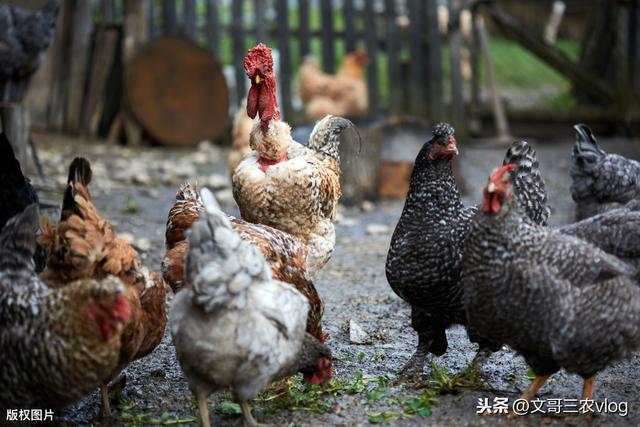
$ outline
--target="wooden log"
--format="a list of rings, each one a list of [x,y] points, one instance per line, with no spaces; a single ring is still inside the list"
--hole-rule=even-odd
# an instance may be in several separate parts
[[[115,59],[119,37],[117,30],[100,25],[96,31],[92,62],[86,99],[86,106],[83,113],[81,132],[82,137],[96,137],[104,108],[105,98],[105,92],[109,75],[112,70]]]
[[[279,25],[278,28],[279,72],[279,81],[281,88],[282,99],[280,103],[283,108],[284,118],[290,117],[293,110],[291,102],[291,83],[292,79],[291,70],[290,43],[290,38],[288,16],[288,4],[287,0],[277,0],[276,6]]]
[[[369,29],[365,33],[365,40],[366,52],[369,58],[370,63],[367,69],[367,84],[369,103],[369,112],[373,114],[380,112],[379,103],[378,61],[377,55],[378,49],[378,44],[376,16],[372,1],[366,1],[364,12],[365,28]]]
[[[402,82],[398,55],[401,47],[400,44],[399,34],[396,22],[396,0],[385,0],[385,34],[388,74],[388,78],[391,84],[389,86],[389,111],[393,114],[398,114],[402,112],[402,94],[400,82]]]
[[[440,35],[438,27],[437,0],[427,0],[425,14],[427,37],[429,41],[427,60],[427,83],[425,86],[425,96],[429,101],[429,117],[432,122],[437,122],[442,121],[445,115],[443,109],[443,93],[442,58]]]
[[[495,4],[491,4],[487,9],[494,23],[503,35],[515,41],[572,81],[577,90],[583,91],[598,99],[602,105],[609,105],[615,101],[615,93],[606,82],[584,69],[580,65],[575,63],[560,50],[545,43],[542,38],[499,8]]]
[[[309,42],[310,36],[310,31],[309,8],[309,0],[299,0],[298,4],[299,12],[298,33],[297,35],[299,39],[300,49],[300,54],[301,58],[303,58],[310,53],[310,48]]]
[[[71,41],[69,78],[68,97],[65,118],[65,128],[68,132],[75,133],[79,132],[84,102],[85,88],[92,31],[91,6],[90,2],[77,0],[75,4],[73,15],[73,21],[71,33]]]
[[[356,50],[357,42],[355,32],[356,27],[355,24],[355,11],[353,3],[353,0],[344,0],[343,8],[344,18],[344,35],[346,51],[348,53]]]
[[[325,72],[330,73],[335,73],[335,61],[333,17],[333,9],[331,0],[320,0],[322,43],[322,67]]]
[[[247,95],[247,80],[245,71],[243,67],[242,59],[246,53],[245,40],[245,35],[243,23],[243,14],[242,1],[232,1],[232,23],[231,32],[233,53],[236,85],[236,95],[238,103]]]
[[[207,0],[207,18],[206,35],[209,49],[213,56],[220,62],[219,45],[219,23],[218,0]]]

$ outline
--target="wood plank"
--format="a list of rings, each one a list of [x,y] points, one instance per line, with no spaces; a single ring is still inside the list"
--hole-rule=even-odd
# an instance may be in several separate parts
[[[183,12],[182,16],[183,20],[182,31],[185,36],[190,39],[196,41],[198,40],[196,17],[196,0],[183,0]]]
[[[450,19],[449,30],[449,51],[451,70],[451,102],[452,108],[451,121],[456,130],[456,135],[460,140],[465,141],[467,136],[463,87],[463,79],[461,71],[461,61],[462,35],[460,30],[459,17],[460,8],[461,4],[460,0],[450,0],[449,5],[449,15]]]
[[[255,30],[256,44],[262,42],[268,44],[267,36],[266,13],[266,7],[265,0],[254,0],[255,14]]]
[[[423,88],[426,82],[427,74],[425,63],[425,45],[422,37],[416,37],[417,34],[422,34],[424,26],[424,4],[422,0],[409,0],[408,5],[408,11],[410,18],[410,34],[414,35],[410,40],[411,64],[410,71],[411,73],[409,85],[411,89],[411,113],[423,118],[426,114],[426,100],[423,94]]]
[[[335,61],[333,21],[333,9],[331,0],[320,0],[321,23],[322,27],[321,29],[322,37],[322,66],[325,72],[331,73],[335,73]]]
[[[207,10],[206,8],[207,17],[206,34],[208,46],[210,51],[219,63],[221,61],[219,47],[220,34],[218,0],[207,0]]]
[[[157,13],[156,0],[147,0],[147,26],[148,36],[151,38],[155,37],[159,32],[157,26]]]
[[[76,1],[73,14],[72,34],[70,56],[70,64],[68,96],[66,108],[65,125],[65,129],[72,133],[77,133],[79,130],[84,100],[86,80],[93,22],[91,18],[91,6],[90,2],[82,1]]]
[[[369,58],[370,62],[367,68],[367,81],[369,101],[369,109],[370,113],[379,113],[378,70],[377,54],[378,48],[378,44],[376,20],[376,16],[372,2],[368,0],[365,4],[365,27],[368,31],[365,32],[365,40],[366,52]]]
[[[310,38],[310,30],[309,7],[309,0],[299,0],[298,4],[299,10],[299,20],[298,25],[297,34],[296,34],[299,39],[300,53],[301,58],[303,58],[310,53],[310,46],[309,42]]]
[[[443,88],[442,61],[441,42],[438,24],[437,8],[438,4],[438,0],[427,0],[425,14],[426,20],[427,38],[429,42],[427,61],[427,80],[425,97],[429,100],[429,118],[433,123],[442,121],[445,116],[443,109]]]
[[[346,52],[348,53],[356,50],[357,42],[355,33],[356,29],[355,20],[355,11],[354,7],[353,0],[343,0],[344,2],[343,8],[344,20],[344,33]]]
[[[49,80],[51,95],[47,115],[48,128],[61,131],[64,124],[64,116],[69,78],[69,71],[70,63],[64,59],[69,57],[69,52],[71,41],[71,25],[73,18],[73,6],[72,1],[65,1],[59,14],[56,27],[56,35],[48,54],[48,58],[52,61],[51,72]]]
[[[163,28],[165,34],[173,34],[177,33],[178,29],[177,18],[177,11],[176,4],[175,0],[163,0]]]
[[[100,11],[102,18],[102,22],[106,24],[110,24],[114,22],[115,12],[115,0],[100,0]]]
[[[476,19],[478,18],[475,9],[472,9],[472,30],[470,46],[469,45],[470,53],[471,77],[471,112],[474,117],[480,109],[481,76],[479,59],[480,61],[480,46],[479,33]]]
[[[278,39],[279,59],[279,74],[277,78],[280,83],[282,98],[280,102],[284,116],[283,119],[289,118],[293,110],[291,100],[291,84],[292,78],[291,71],[290,40],[288,13],[288,0],[277,0],[276,5],[278,25]]]
[[[247,80],[244,68],[243,67],[243,58],[246,53],[245,40],[245,35],[243,25],[243,0],[236,0],[232,2],[232,25],[231,32],[233,51],[233,59],[235,71],[237,103],[247,95]]]
[[[146,18],[145,3],[138,0],[123,0],[123,31],[122,44],[123,74],[126,76],[131,62],[134,58],[147,39]],[[127,143],[134,146],[142,144],[142,128],[128,108],[123,108],[123,124]]]
[[[387,59],[389,87],[389,112],[396,115],[402,111],[402,81],[398,56],[401,46],[396,20],[396,0],[385,0],[385,36]]]

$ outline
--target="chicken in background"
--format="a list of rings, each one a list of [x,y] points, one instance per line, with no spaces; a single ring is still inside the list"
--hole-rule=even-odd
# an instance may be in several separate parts
[[[523,356],[536,375],[522,399],[531,400],[549,377],[563,367],[567,372],[579,374],[585,380],[581,399],[593,399],[596,374],[613,362],[629,356],[640,345],[640,289],[633,278],[635,270],[620,260],[581,240],[549,228],[532,223],[513,197],[511,173],[518,165],[508,164],[494,171],[483,191],[484,199],[482,210],[474,217],[461,264],[465,304],[470,331],[486,340],[508,345]]]
[[[364,69],[369,61],[368,57],[364,52],[354,51],[346,55],[338,71],[335,75],[325,73],[320,68],[316,58],[306,57],[300,68],[299,75],[299,94],[305,106],[305,112],[308,120],[315,121],[326,115],[344,116],[349,117],[362,116],[368,112],[368,94],[366,82],[364,78]]]
[[[576,219],[580,220],[606,211],[620,207],[630,201],[640,198],[640,163],[616,154],[608,154],[600,148],[590,128],[582,124],[574,125],[576,132],[576,142],[572,153],[571,176],[572,180],[571,191],[572,198],[576,204]]]
[[[204,188],[202,194],[205,210],[203,217],[192,227],[189,234],[185,276],[190,286],[177,294],[171,309],[170,328],[178,359],[197,401],[202,425],[210,426],[207,399],[209,394],[223,388],[231,388],[234,398],[240,402],[246,425],[253,426],[258,425],[251,414],[248,402],[273,381],[301,372],[311,384],[323,384],[332,378],[331,351],[320,341],[305,332],[308,303],[304,297],[289,285],[273,279],[270,268],[258,248],[240,238],[210,192]]]
[[[23,211],[26,207],[39,201],[36,191],[28,177],[24,176],[20,164],[15,155],[12,147],[5,133],[0,133],[0,181],[2,184],[0,187],[0,205],[2,208],[0,211],[0,231],[2,230],[9,219]],[[47,255],[45,250],[41,245],[37,244],[34,259],[36,272],[40,272],[45,268]]]
[[[274,278],[292,285],[307,298],[310,306],[307,321],[307,332],[321,340],[325,340],[326,336],[322,330],[322,318],[324,310],[323,304],[313,282],[307,278],[306,249],[304,243],[289,234],[265,225],[249,223],[240,219],[229,217],[232,226],[242,239],[249,242],[258,247],[271,267]],[[188,248],[186,237],[187,230],[197,221],[204,210],[202,199],[195,186],[189,183],[184,183],[176,193],[176,200],[169,213],[165,235],[167,251],[162,260],[162,273],[165,280],[172,288],[176,292],[189,283],[184,283],[184,261]]]
[[[124,326],[131,319],[130,307],[123,295],[124,287],[120,280],[110,275],[99,280],[87,278],[74,281],[59,289],[51,289],[40,280],[33,268],[32,258],[36,249],[35,235],[39,218],[37,205],[33,204],[7,222],[0,235],[0,344],[3,367],[0,371],[0,408],[41,408],[60,409],[71,404],[94,390],[109,376],[118,363]]]
[[[167,321],[166,297],[167,287],[162,278],[139,263],[135,249],[117,236],[109,221],[101,217],[93,203],[87,187],[93,177],[89,161],[83,158],[75,158],[69,168],[68,185],[64,195],[61,218],[57,225],[53,225],[47,218],[41,222],[43,233],[37,240],[49,250],[47,267],[40,277],[49,287],[64,289],[72,280],[89,279],[101,280],[111,275],[121,279],[125,286],[124,295],[131,309],[131,320],[125,328],[122,337],[118,364],[101,385],[102,401],[101,415],[106,418],[111,414],[108,392],[109,381],[115,380],[114,385],[124,388],[125,378],[123,371],[131,362],[147,355],[159,344],[163,336]]]
[[[247,111],[246,107],[247,103],[246,97],[241,104],[233,119],[232,134],[232,150],[229,155],[228,164],[229,176],[232,177],[235,169],[245,156],[251,153],[250,140],[250,135],[253,124],[253,120],[247,115]]]
[[[268,225],[291,234],[305,242],[307,246],[308,276],[311,280],[330,258],[335,246],[335,233],[334,224],[340,191],[340,161],[338,149],[339,137],[343,130],[354,125],[347,119],[328,115],[316,123],[306,148],[292,139],[290,126],[281,120],[275,91],[276,85],[271,50],[262,43],[248,51],[244,61],[244,66],[251,81],[247,104],[247,114],[252,118],[259,116],[251,132],[250,143],[253,150],[237,167],[232,180],[234,197],[239,207],[242,218],[250,222]]]

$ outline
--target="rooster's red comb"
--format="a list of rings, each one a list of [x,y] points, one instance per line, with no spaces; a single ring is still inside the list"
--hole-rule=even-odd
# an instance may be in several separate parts
[[[271,70],[273,67],[273,63],[272,50],[263,43],[259,43],[258,45],[250,49],[247,53],[244,59],[243,65],[248,74],[257,68],[261,68],[265,70]]]

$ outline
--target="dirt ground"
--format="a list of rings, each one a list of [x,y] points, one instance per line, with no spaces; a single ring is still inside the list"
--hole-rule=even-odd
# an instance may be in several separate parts
[[[500,416],[487,417],[475,414],[479,399],[501,397],[513,400],[528,384],[528,369],[522,358],[505,349],[491,356],[481,370],[485,388],[441,394],[431,391],[438,383],[425,390],[406,385],[391,385],[396,373],[411,355],[418,339],[410,327],[409,308],[390,289],[385,279],[384,265],[391,234],[402,209],[403,201],[385,201],[361,208],[342,208],[337,230],[336,250],[332,259],[316,280],[316,285],[325,303],[325,325],[334,354],[335,377],[342,382],[341,388],[322,394],[320,408],[303,402],[286,408],[273,408],[264,402],[254,408],[254,415],[258,421],[273,425],[352,426],[384,421],[391,425],[538,425],[542,423],[560,425],[640,425],[639,397],[640,360],[638,356],[610,367],[597,378],[596,399],[628,403],[628,416],[614,414],[574,417],[533,415],[511,419]],[[120,233],[130,233],[146,264],[158,271],[164,248],[164,229],[167,213],[173,202],[176,187],[183,180],[197,178],[199,183],[214,188],[227,213],[238,214],[230,193],[226,172],[226,151],[204,144],[197,150],[184,151],[149,148],[132,150],[106,145],[78,144],[57,136],[36,135],[47,179],[34,181],[45,188],[41,193],[44,200],[59,203],[66,167],[74,155],[84,155],[94,162],[94,199],[101,212],[110,218]],[[162,343],[150,356],[132,364],[127,370],[126,393],[107,425],[195,423],[198,411],[179,367],[168,331]],[[531,141],[536,146],[554,210],[553,224],[567,223],[571,218],[572,204],[568,191],[569,183],[568,166],[572,139],[552,143]],[[480,147],[462,142],[460,146],[469,204],[479,202],[480,189],[490,171],[501,163],[505,147]],[[456,327],[448,331],[450,347],[444,356],[431,359],[442,373],[447,369],[450,377],[466,367],[475,354],[476,347],[468,342],[464,328]],[[99,399],[97,391],[58,415],[60,423],[85,424],[98,423]],[[577,376],[558,373],[541,391],[541,399],[579,398],[582,382]],[[209,405],[214,425],[239,426],[243,421],[230,403],[228,393],[210,396]],[[638,141],[606,141],[603,147],[638,158]],[[357,322],[368,335],[369,344],[351,344],[349,334],[349,321]],[[435,395],[438,403],[426,403]]]

